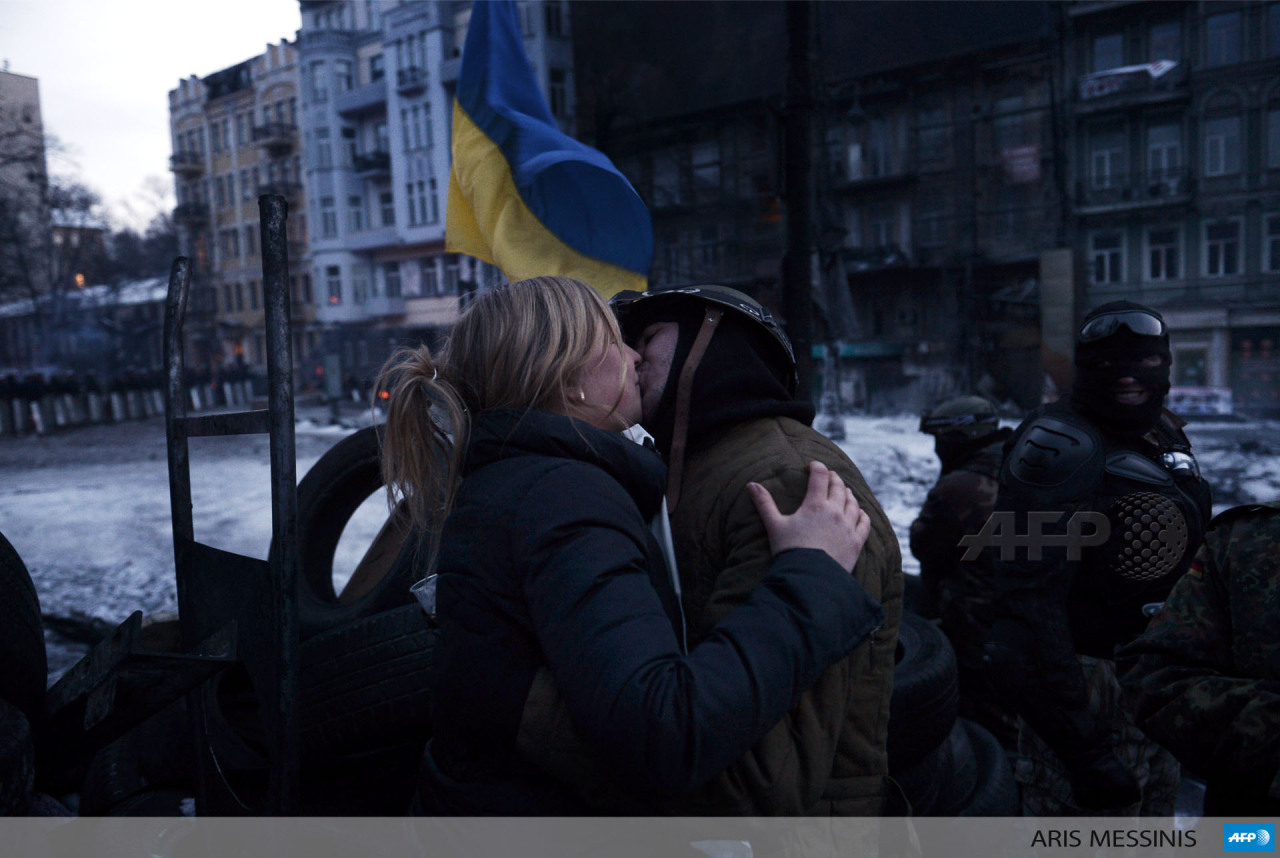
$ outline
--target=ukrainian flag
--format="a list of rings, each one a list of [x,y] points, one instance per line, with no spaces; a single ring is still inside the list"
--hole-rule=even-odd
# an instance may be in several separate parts
[[[511,281],[542,275],[569,275],[592,285],[607,298],[622,289],[645,290],[653,248],[653,232],[648,212],[638,194],[606,156],[560,132],[540,90],[523,44],[516,3],[509,0],[475,0],[462,56],[453,114],[452,161],[447,209],[446,250],[464,253],[498,266]]]

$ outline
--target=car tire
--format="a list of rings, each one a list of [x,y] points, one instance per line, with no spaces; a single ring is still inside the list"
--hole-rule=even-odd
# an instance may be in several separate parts
[[[894,672],[887,745],[890,775],[918,764],[949,736],[955,724],[958,707],[958,684],[955,654],[948,640],[935,624],[909,611],[904,611],[899,630],[898,657]]]
[[[27,568],[12,545],[0,533],[0,663],[4,666],[0,673],[0,700],[6,700],[21,711],[30,725],[38,725],[43,717],[47,679],[47,656],[38,597]]]
[[[336,593],[333,584],[334,555],[343,531],[358,508],[384,485],[381,469],[381,427],[365,427],[340,441],[317,461],[298,484],[298,623],[302,640],[334,628],[412,602],[409,587],[416,575],[413,540],[404,537],[405,524],[390,522],[375,542],[386,540],[386,550],[375,561],[376,571],[366,575],[358,597]],[[370,550],[370,559],[378,550],[377,544]]]

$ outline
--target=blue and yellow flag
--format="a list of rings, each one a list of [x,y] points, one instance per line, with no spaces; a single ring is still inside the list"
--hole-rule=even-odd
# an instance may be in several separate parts
[[[607,297],[622,289],[645,290],[653,248],[653,230],[646,207],[636,191],[606,156],[562,133],[544,99],[523,46],[516,3],[509,0],[475,0],[462,56],[453,114],[452,161],[447,209],[446,248],[496,264],[511,281],[541,275],[565,275],[587,282]]]

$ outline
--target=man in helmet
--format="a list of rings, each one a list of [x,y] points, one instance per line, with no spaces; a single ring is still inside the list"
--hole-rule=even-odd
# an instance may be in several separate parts
[[[1170,372],[1169,336],[1161,315],[1142,305],[1119,300],[1090,311],[1077,333],[1075,355],[1076,376],[1070,398],[1037,409],[1015,430],[1002,466],[997,511],[1013,516],[1013,530],[986,550],[995,571],[997,615],[986,647],[990,675],[1023,717],[1017,766],[1025,814],[1042,816],[1116,812],[1172,816],[1180,771],[1169,753],[1145,737],[1122,708],[1114,666],[1115,650],[1138,636],[1195,555],[1210,514],[1209,486],[1201,477],[1180,419],[1163,408]],[[1032,538],[1021,543],[1013,536],[1030,533]]]
[[[800,505],[807,483],[806,464],[816,459],[840,474],[872,521],[871,533],[853,573],[885,610],[885,624],[841,662],[828,669],[797,707],[742,759],[706,785],[665,810],[688,815],[879,815],[890,809],[886,746],[889,704],[902,599],[901,555],[892,527],[858,469],[838,447],[812,428],[813,404],[795,399],[796,373],[792,347],[767,309],[741,292],[723,286],[702,286],[650,293],[620,293],[612,302],[626,336],[643,358],[639,371],[645,426],[670,467],[667,498],[690,646],[701,640],[717,622],[745,601],[767,570],[770,555],[767,535],[745,491],[748,482],[762,483],[786,514]],[[547,689],[534,682],[522,727],[521,750],[536,762],[573,778],[554,742],[531,728],[530,718]]]
[[[1013,430],[1000,427],[996,406],[983,397],[968,395],[950,398],[922,416],[920,431],[935,436],[935,450],[941,463],[941,473],[910,529],[910,551],[920,561],[921,579],[936,606],[942,627],[956,650],[960,685],[960,714],[985,726],[1009,749],[1016,743],[1016,719],[991,691],[984,673],[983,648],[991,620],[991,592],[990,569],[978,563],[961,560],[966,550],[960,543],[965,535],[979,532],[995,507],[1004,444]]]

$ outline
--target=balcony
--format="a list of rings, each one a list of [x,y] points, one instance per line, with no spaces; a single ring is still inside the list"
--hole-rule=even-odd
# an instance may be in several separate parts
[[[396,88],[399,95],[404,96],[410,96],[421,92],[427,87],[427,74],[426,70],[415,66],[412,66],[398,70],[396,76]]]
[[[386,110],[387,88],[385,78],[381,78],[368,84],[339,93],[335,98],[335,106],[339,114],[352,118],[369,114],[382,113]]]
[[[369,316],[378,318],[405,315],[405,299],[401,297],[380,296],[367,299],[363,305]]]
[[[1077,214],[1091,214],[1105,212],[1133,210],[1189,203],[1192,195],[1192,180],[1190,168],[1184,167],[1122,175],[1092,178],[1079,183],[1076,192]]]
[[[298,131],[297,126],[292,124],[275,122],[254,127],[252,134],[253,142],[273,153],[284,151],[292,148],[296,139]]]
[[[1123,107],[1171,102],[1189,99],[1191,91],[1187,85],[1186,63],[1167,60],[1116,68],[1080,76],[1077,81],[1078,102],[1075,109],[1079,115]]]
[[[179,151],[170,156],[170,170],[185,178],[193,178],[203,173],[205,165],[203,157],[197,153],[186,151]]]
[[[192,228],[199,228],[209,223],[209,208],[206,203],[196,203],[182,203],[175,208],[173,216],[175,223]]]
[[[285,181],[267,182],[260,186],[259,191],[260,194],[272,194],[284,197],[288,200],[292,201],[296,200],[302,191],[302,187],[300,183]]]
[[[353,164],[354,171],[362,178],[371,179],[390,178],[390,157],[388,152],[373,152],[364,154],[354,155]]]

